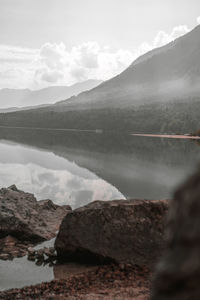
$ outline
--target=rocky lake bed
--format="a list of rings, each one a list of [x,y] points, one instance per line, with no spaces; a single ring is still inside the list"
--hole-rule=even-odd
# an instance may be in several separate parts
[[[199,299],[200,294],[198,281],[199,277],[199,206],[200,184],[200,171],[198,171],[176,191],[172,200],[141,200],[137,199],[127,200],[96,201],[74,210],[67,206],[62,207],[56,206],[49,200],[37,202],[33,195],[21,191],[15,186],[0,190],[0,203],[2,208],[0,218],[1,237],[5,244],[3,255],[0,260],[1,272],[0,299],[43,299],[96,300],[100,299],[111,300],[116,299],[135,300]],[[34,218],[40,221],[40,229],[36,224]],[[24,250],[19,253],[15,250],[21,247]],[[27,201],[30,202],[30,206],[26,206]],[[41,221],[46,212],[46,218]],[[9,267],[13,263],[15,268]],[[185,220],[186,210],[188,215]]]
[[[76,297],[68,299],[97,299],[113,297],[119,300],[122,294],[128,299],[134,294],[137,299],[147,299],[149,295],[151,268],[162,251],[163,245],[163,235],[165,218],[168,207],[168,200],[149,201],[145,200],[128,200],[96,201],[73,211],[69,205],[61,206],[56,205],[50,200],[37,201],[33,195],[20,190],[14,185],[0,190],[0,204],[1,208],[0,219],[0,235],[1,239],[0,252],[1,275],[2,279],[0,299],[58,299],[64,299],[70,297]]]

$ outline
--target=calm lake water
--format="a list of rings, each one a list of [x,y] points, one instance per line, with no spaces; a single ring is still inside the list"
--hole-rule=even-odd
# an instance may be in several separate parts
[[[88,169],[81,166],[72,159],[66,158],[59,153],[55,153],[47,149],[44,150],[17,143],[4,140],[0,140],[0,187],[7,187],[13,183],[15,183],[19,189],[33,193],[38,200],[45,199],[51,199],[58,204],[70,204],[74,209],[96,199],[101,199],[103,200],[124,198],[123,194],[114,186]]]
[[[0,187],[7,187],[15,183],[18,188],[27,192],[34,193],[38,200],[48,198],[59,204],[70,204],[74,209],[97,199],[103,200],[129,198],[141,198],[152,199],[171,198],[174,190],[196,167],[200,161],[200,145],[199,141],[169,139],[122,135],[114,133],[104,134],[80,132],[65,132],[24,129],[0,129]],[[54,276],[53,269],[48,267],[38,267],[32,262],[28,262],[25,257],[9,262],[0,261],[0,289],[15,287],[51,280]]]
[[[70,204],[74,209],[99,198],[103,200],[126,198],[142,198],[151,199],[170,198],[177,185],[194,170],[200,160],[200,145],[199,141],[168,139],[124,135],[75,132],[62,132],[25,129],[0,129],[0,187],[6,187],[15,183],[18,188],[27,192],[34,193],[38,200],[50,198],[57,204]]]

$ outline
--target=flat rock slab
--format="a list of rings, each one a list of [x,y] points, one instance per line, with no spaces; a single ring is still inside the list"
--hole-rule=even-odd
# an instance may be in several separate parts
[[[169,204],[169,200],[137,200],[132,200],[96,201],[81,208],[75,210],[66,215],[62,222],[55,244],[59,260],[71,261],[96,262],[107,262],[128,263],[142,265],[150,265],[154,263],[156,259],[160,256],[164,246],[164,242],[163,235],[165,223],[165,219]]]

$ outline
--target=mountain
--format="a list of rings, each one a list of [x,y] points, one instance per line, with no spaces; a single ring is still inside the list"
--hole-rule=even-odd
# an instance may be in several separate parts
[[[101,84],[93,89],[47,107],[15,113],[8,113],[0,116],[0,125],[7,126],[17,126],[63,128],[86,129],[95,129],[100,128],[106,130],[116,130],[120,131],[157,133],[162,132],[182,133],[193,132],[200,128],[199,119],[200,121],[200,25],[190,32],[167,45],[151,51],[135,60],[126,70],[117,76]]]
[[[16,111],[23,107],[23,108],[30,109],[35,106],[48,104],[48,105],[56,102],[70,97],[78,94],[84,91],[89,90],[100,84],[103,81],[95,80],[89,80],[82,82],[78,83],[71,86],[55,86],[33,91],[28,89],[9,89],[5,88],[0,90],[0,112],[5,112]]]
[[[84,92],[77,97],[73,97],[70,102],[69,100],[58,104],[65,105],[67,109],[93,108],[114,107],[122,108],[145,103],[154,102],[157,98],[158,102],[172,100],[188,96],[199,96],[200,92],[200,25],[188,33],[167,45],[153,50],[135,60],[126,70],[114,78],[103,83],[89,92]]]
[[[6,113],[15,112],[29,110],[34,109],[38,108],[36,109],[47,107],[49,107],[49,104],[43,104],[39,105],[32,106],[16,107],[12,107],[4,108],[0,109],[0,113]]]

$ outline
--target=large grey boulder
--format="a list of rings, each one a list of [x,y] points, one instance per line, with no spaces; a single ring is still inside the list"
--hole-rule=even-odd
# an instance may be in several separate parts
[[[167,248],[165,254],[158,265],[157,268],[153,285],[152,300],[200,300],[200,170],[183,184],[175,193],[169,213],[166,236],[167,238]]]
[[[96,201],[81,208],[75,210],[66,215],[62,222],[55,244],[59,260],[80,260],[84,262],[112,261],[120,263],[128,263],[142,265],[151,265],[160,256],[164,246],[163,235],[166,213],[168,209],[168,200],[149,201],[145,200],[115,200],[113,201]]]
[[[14,185],[8,188],[4,188],[0,189],[0,239],[10,236],[14,237],[22,241],[30,241],[35,243],[53,238],[58,230],[61,222],[63,218],[69,211],[71,207],[65,206],[59,206],[55,204],[50,200],[37,201],[35,197],[31,193],[26,193],[17,189],[18,188]]]

